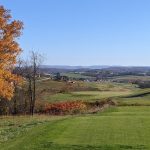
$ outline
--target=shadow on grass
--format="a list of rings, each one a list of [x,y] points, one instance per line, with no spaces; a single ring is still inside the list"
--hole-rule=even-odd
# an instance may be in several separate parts
[[[143,97],[149,95],[150,95],[150,92],[145,92],[143,93],[139,93],[133,94],[126,96],[122,96],[122,98],[132,98]]]
[[[33,149],[36,150],[41,150],[39,149],[45,150],[147,150],[147,148],[143,145],[132,146],[128,145],[116,145],[112,146],[106,145],[99,146],[87,145],[63,145],[55,144],[52,142],[46,142],[48,143],[40,144],[38,148],[38,149]]]

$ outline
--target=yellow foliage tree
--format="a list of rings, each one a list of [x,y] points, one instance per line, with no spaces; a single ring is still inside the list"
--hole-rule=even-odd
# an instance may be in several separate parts
[[[17,61],[17,56],[20,54],[21,50],[18,43],[17,44],[16,38],[17,38],[21,35],[21,31],[23,28],[23,23],[19,21],[13,20],[9,10],[7,10],[2,6],[0,6],[0,97],[3,98],[10,100],[13,96],[14,88],[14,82],[19,82],[19,77],[18,77],[12,73],[12,71],[14,68]]]

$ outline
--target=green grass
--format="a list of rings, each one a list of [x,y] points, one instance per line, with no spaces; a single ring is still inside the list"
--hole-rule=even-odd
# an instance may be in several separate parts
[[[138,90],[134,92],[131,94],[124,96],[126,95],[122,96],[118,97],[119,98],[114,98],[114,100],[118,101],[120,104],[125,105],[143,105],[143,106],[145,105],[150,106],[150,89],[138,89]]]
[[[123,104],[134,104],[149,105],[149,97],[150,96],[146,95],[140,98],[138,95],[150,91],[150,89],[139,89],[136,85],[130,84],[120,83],[116,83],[107,81],[99,82],[78,82],[78,81],[74,84],[70,84],[65,82],[61,82],[49,80],[45,81],[42,81],[37,83],[37,99],[41,101],[51,102],[70,101],[75,100],[92,101],[101,100],[107,98],[112,98],[122,103]],[[124,78],[131,78],[134,76],[128,76]],[[67,92],[63,92],[66,90],[67,88]],[[149,77],[145,77],[146,79]]]
[[[60,75],[67,76],[70,78],[72,78],[81,79],[79,78],[85,79],[89,79],[94,78],[96,77],[86,76],[79,73],[70,72],[68,73],[64,73]]]
[[[90,115],[69,117],[62,119],[53,120],[46,122],[42,124],[39,124],[19,135],[0,144],[0,149],[3,150],[47,150],[107,150],[132,150],[130,149],[139,150],[150,150],[150,107],[131,107],[126,107],[112,108],[102,113],[94,115]]]
[[[92,101],[99,100],[106,98],[112,97],[125,96],[135,93],[138,89],[139,90],[135,85],[127,84],[116,83],[108,82],[76,82],[75,84],[67,85],[68,84],[63,82],[49,81],[44,82],[40,84],[38,89],[38,93],[40,93],[40,99],[42,99],[49,102],[71,101],[74,100]],[[56,92],[59,91],[62,91],[60,90],[64,88],[65,89],[67,88],[71,90],[67,92],[65,93]],[[39,92],[43,90],[43,89],[47,89],[43,92]],[[53,90],[57,90],[56,91],[55,93]],[[66,87],[69,86],[70,86],[70,88]]]
[[[146,81],[150,81],[150,76],[141,76],[129,75],[126,75],[122,76],[117,76],[110,79],[117,80],[121,80],[128,81],[131,80],[129,81],[133,80],[131,81],[137,80]]]
[[[119,92],[115,91],[80,91],[82,92],[78,92],[64,93],[58,93],[53,95],[49,95],[46,97],[45,98],[46,101],[51,102],[69,101],[81,100],[84,101],[92,101],[101,100],[107,98],[121,96],[129,95],[132,92],[128,91],[123,91]]]
[[[0,123],[0,143],[1,143],[8,140],[8,139],[12,139],[13,138],[21,133],[22,133],[29,130],[30,129],[38,125],[43,124],[49,121],[61,119],[63,117],[56,117],[40,115],[34,115],[36,116],[31,117],[33,116],[6,116],[0,117],[1,122]]]
[[[115,100],[119,102],[124,105],[143,105],[144,106],[145,105],[150,106],[150,94],[147,94],[149,95],[135,97],[129,98],[116,98]]]
[[[139,89],[136,85],[128,84],[117,83],[107,82],[94,82],[90,83],[86,82],[77,82],[74,84],[68,85],[64,82],[58,82],[49,80],[47,81],[43,81],[38,83],[37,91],[39,95],[38,98],[50,102],[70,101],[75,100],[91,101],[100,100],[111,97],[113,100],[121,103],[124,105],[128,105],[137,104],[142,106],[135,106],[113,107],[108,109],[103,112],[91,115],[68,116],[64,117],[64,116],[57,117],[43,116],[45,115],[31,117],[27,116],[13,117],[0,117],[0,150],[69,150],[150,150],[150,95],[149,93],[150,89]],[[59,93],[62,89],[67,87],[68,86],[72,89],[67,93]]]

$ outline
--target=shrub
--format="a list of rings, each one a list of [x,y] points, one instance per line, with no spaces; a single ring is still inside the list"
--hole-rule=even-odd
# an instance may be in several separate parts
[[[44,112],[45,108],[46,102],[40,101],[41,100],[37,101],[36,100],[35,107],[35,113],[39,113],[39,114]]]
[[[75,101],[71,102],[63,102],[51,104],[46,104],[45,107],[45,112],[51,114],[57,115],[64,114],[75,114],[84,112],[87,108],[86,104],[81,101]]]

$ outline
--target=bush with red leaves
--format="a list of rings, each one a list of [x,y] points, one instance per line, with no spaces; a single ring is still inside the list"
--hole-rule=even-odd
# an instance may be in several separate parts
[[[82,113],[86,111],[87,107],[85,103],[81,101],[75,101],[71,102],[63,102],[51,104],[46,104],[45,107],[45,113],[56,115],[67,114],[73,114]]]

